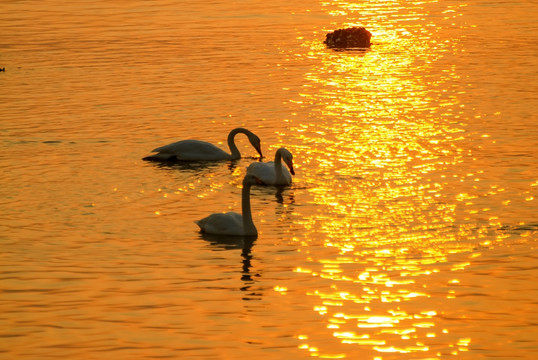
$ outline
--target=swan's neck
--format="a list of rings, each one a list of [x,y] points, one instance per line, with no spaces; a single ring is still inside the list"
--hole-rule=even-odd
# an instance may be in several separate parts
[[[240,159],[241,155],[235,143],[235,135],[239,133],[243,133],[247,134],[248,130],[247,130],[243,128],[237,128],[230,131],[230,132],[227,140],[229,148],[231,152],[231,157],[229,157],[233,160]]]
[[[281,158],[281,152],[282,151],[278,150],[275,154],[274,162],[275,172],[275,179],[277,183],[287,182],[286,181],[285,176],[284,176]]]
[[[242,190],[242,207],[243,229],[244,235],[248,236],[257,234],[257,230],[253,222],[250,204],[250,192],[251,184],[244,184]]]

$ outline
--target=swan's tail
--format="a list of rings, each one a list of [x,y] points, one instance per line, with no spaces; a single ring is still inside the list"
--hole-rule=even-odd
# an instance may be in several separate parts
[[[162,162],[173,162],[177,161],[177,157],[175,155],[167,153],[158,153],[156,154],[147,156],[141,159],[145,161]]]
[[[204,224],[203,221],[204,219],[200,220],[195,220],[194,223],[197,224],[200,229],[200,232],[204,232],[204,227],[203,229]]]

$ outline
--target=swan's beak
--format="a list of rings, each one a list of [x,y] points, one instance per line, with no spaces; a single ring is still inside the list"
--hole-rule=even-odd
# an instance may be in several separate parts
[[[257,177],[254,177],[257,184],[260,185],[265,185],[265,184],[262,180]]]
[[[287,164],[287,165],[289,169],[291,174],[294,175],[295,175],[295,173],[293,167],[293,163],[290,161],[285,163]]]
[[[260,157],[260,161],[263,157],[262,150],[261,151],[261,146],[257,146],[256,149],[256,151],[259,153]]]

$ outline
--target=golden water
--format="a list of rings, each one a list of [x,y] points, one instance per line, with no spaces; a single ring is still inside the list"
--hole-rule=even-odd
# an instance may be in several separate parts
[[[145,358],[266,359],[347,358],[352,359],[533,359],[538,350],[537,337],[538,141],[535,111],[538,105],[537,15],[534,1],[363,1],[230,2],[94,1],[67,3],[60,1],[4,1],[0,6],[0,87],[1,196],[0,209],[0,359],[141,359]],[[260,234],[253,244],[201,237],[193,221],[217,211],[240,210],[240,183],[255,154],[244,137],[237,136],[244,159],[230,163],[159,166],[141,161],[155,147],[188,137],[206,140],[224,147],[229,129],[244,125],[260,136],[266,157],[271,158],[282,145],[294,153],[296,175],[291,188],[256,188],[252,190],[253,217]],[[322,42],[327,31],[351,25],[365,25],[373,34],[371,50],[331,51]]]

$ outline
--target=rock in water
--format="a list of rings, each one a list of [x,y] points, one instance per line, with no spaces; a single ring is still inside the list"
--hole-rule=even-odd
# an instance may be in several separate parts
[[[327,34],[324,43],[330,48],[353,48],[357,47],[362,48],[366,48],[371,46],[371,33],[363,27],[350,27],[352,28],[339,29]]]

